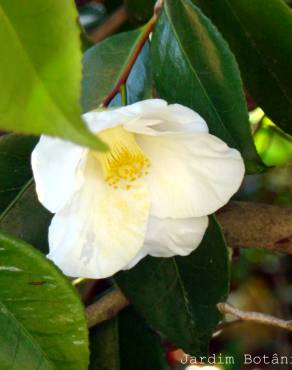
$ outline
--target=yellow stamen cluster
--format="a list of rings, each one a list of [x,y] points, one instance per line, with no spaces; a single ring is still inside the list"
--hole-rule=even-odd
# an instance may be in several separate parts
[[[104,132],[99,133],[99,137],[108,144],[110,150],[106,152],[98,152],[97,157],[100,161],[105,179],[109,184],[115,188],[121,188],[130,189],[133,182],[139,178],[148,174],[147,170],[150,166],[150,162],[136,142],[134,134],[123,129],[122,125],[117,127],[103,131]]]

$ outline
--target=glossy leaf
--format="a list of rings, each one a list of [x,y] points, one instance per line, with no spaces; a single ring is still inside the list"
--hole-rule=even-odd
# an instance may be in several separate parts
[[[128,65],[142,35],[144,29],[142,28],[137,30],[115,35],[96,45],[86,51],[83,62],[84,67],[82,89],[82,106],[84,111],[96,109],[109,94],[117,84]],[[142,73],[136,83],[134,94],[139,98],[144,96],[144,79],[148,79],[143,70],[145,64],[143,55],[140,59],[141,67],[137,67]],[[148,53],[147,50],[143,53]]]
[[[238,61],[243,79],[249,91],[253,97],[271,119],[285,131],[292,134],[292,72],[291,68],[292,50],[292,10],[281,0],[219,0],[215,2],[211,0],[193,0],[214,22],[228,42]]]
[[[126,86],[127,90],[127,103],[130,104],[146,99],[152,98],[152,84],[151,67],[150,50],[150,46],[148,41],[143,48],[136,61],[134,65],[128,78]]]
[[[158,94],[171,103],[176,102],[190,107],[202,115],[208,124],[211,133],[219,137],[231,146],[240,150],[245,160],[248,172],[254,172],[262,170],[263,166],[256,152],[249,126],[248,115],[239,72],[235,59],[227,44],[213,25],[190,0],[166,0],[158,22],[153,32],[152,53],[152,68]]]
[[[80,117],[80,106],[81,56],[79,34],[79,29],[77,23],[77,14],[73,0],[62,2],[58,0],[48,0],[44,2],[33,0],[26,2],[20,1],[0,0],[0,39],[1,47],[0,70],[0,83],[2,87],[0,93],[0,128],[5,130],[38,135],[42,133],[60,137],[87,146],[97,149],[101,149],[105,146],[93,135],[89,132]]]
[[[129,307],[121,312],[118,317],[119,325],[119,334],[120,352],[121,370],[147,370],[151,369],[160,370],[167,370],[168,368],[159,336],[150,329],[142,318],[134,311],[132,307]]]
[[[18,135],[11,134],[0,137],[0,214],[8,206],[25,184],[31,179],[32,175],[30,164],[30,155],[32,150],[36,143],[36,138],[30,137],[25,137]]]
[[[167,370],[168,368],[158,335],[149,329],[142,318],[137,315],[133,309],[129,307],[121,312],[116,319],[101,324],[91,330],[90,336],[91,350],[91,360],[89,370],[147,370],[151,369],[160,370]]]
[[[103,322],[90,330],[90,361],[89,370],[120,370],[119,350],[118,337],[118,322],[116,317],[112,320]]]
[[[0,230],[4,231],[31,244],[46,253],[48,249],[48,227],[52,216],[39,202],[36,195],[34,181],[33,183],[30,161],[30,155],[37,141],[34,137],[11,134],[0,137]]]
[[[48,230],[52,215],[52,214],[43,207],[38,200],[35,189],[35,185],[32,178],[22,189],[17,195],[6,210],[0,215],[0,230],[8,233],[32,245],[41,251],[46,254],[48,251]]]
[[[29,335],[23,327],[6,308],[0,301],[0,326],[1,330],[0,335],[0,343],[1,349],[0,353],[1,369],[6,370],[56,370],[56,368],[52,362],[46,358],[42,352],[42,348],[35,342],[30,339]]]
[[[180,348],[184,349],[188,354],[201,355],[206,353],[211,335],[218,322],[220,316],[215,304],[225,299],[228,292],[228,282],[229,278],[227,250],[219,227],[214,219],[210,217],[210,223],[201,245],[189,257],[159,258],[147,257],[131,270],[116,274],[117,283],[137,310],[148,322],[151,326]]]
[[[0,364],[7,364],[6,370],[35,370],[39,369],[78,370],[86,370],[88,361],[88,349],[87,330],[83,307],[74,289],[68,279],[62,275],[56,267],[39,252],[25,243],[1,233],[0,240],[0,342],[5,342],[5,346],[0,349]]]
[[[151,69],[150,48],[149,41],[144,46],[137,59],[130,73],[126,83],[126,96],[127,104],[132,104],[139,101],[152,98],[152,82]],[[121,94],[118,94],[112,101],[110,105],[111,107],[120,106],[122,105]]]

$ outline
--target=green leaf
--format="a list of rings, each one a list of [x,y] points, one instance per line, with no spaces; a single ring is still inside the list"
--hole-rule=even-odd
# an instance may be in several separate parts
[[[219,227],[216,221],[210,216],[210,223],[201,245],[189,257],[159,258],[147,257],[131,270],[125,272],[121,272],[116,275],[116,281],[127,297],[137,310],[149,323],[152,327],[170,340],[175,343],[177,347],[182,348],[189,354],[198,355],[206,354],[209,341],[220,317],[216,305],[220,301],[224,301],[228,293],[229,270],[227,250]]]
[[[130,307],[121,312],[116,319],[101,324],[91,330],[90,336],[91,350],[91,360],[89,370],[147,370],[151,369],[160,370],[167,370],[168,368],[162,349],[159,337],[151,330],[147,326],[143,319]]]
[[[119,329],[120,358],[121,366],[121,370],[147,370],[151,369],[160,370],[164,370],[168,369],[165,356],[163,352],[159,336],[150,329],[142,318],[134,311],[132,307],[128,307],[120,313],[118,317]]]
[[[137,48],[143,34],[145,28],[140,29],[115,35],[96,45],[86,51],[83,62],[84,70],[82,88],[82,106],[84,111],[96,109],[115,87],[129,64],[133,54]],[[145,55],[140,61],[141,67],[136,67],[143,72],[136,84],[137,85],[131,89],[136,91],[132,93],[136,96],[135,100],[144,94],[144,80],[149,81],[149,74],[145,72]],[[143,53],[147,53],[147,50]]]
[[[89,132],[80,117],[81,112],[80,107],[81,56],[77,13],[73,0],[64,2],[57,0],[48,0],[44,2],[33,0],[26,2],[20,1],[0,0],[0,41],[1,47],[0,70],[0,83],[2,87],[0,93],[0,128],[5,130],[38,135],[42,133],[63,138],[96,149],[105,149],[105,145]]]
[[[28,334],[22,326],[22,325],[17,322],[12,314],[4,306],[0,301],[0,326],[1,330],[0,337],[1,352],[0,350],[1,370],[52,370],[56,369],[51,361],[47,360],[43,353],[41,348],[38,344],[31,341]]]
[[[144,46],[137,59],[131,71],[127,80],[126,86],[127,90],[127,103],[132,104],[152,97],[152,81],[151,68],[150,49],[150,45],[148,41]]]
[[[15,135],[17,134],[11,134],[0,137],[0,230],[4,231],[33,245],[45,253],[48,251],[48,227],[52,216],[39,202],[36,195],[34,181],[33,183],[30,161],[30,155],[37,141],[34,137]]]
[[[0,233],[0,342],[5,344],[0,351],[0,363],[5,365],[4,370],[35,370],[39,369],[78,370],[86,370],[88,362],[88,346],[87,329],[83,306],[69,280],[61,274],[57,268],[39,252],[27,244]]]
[[[291,121],[292,111],[292,72],[291,68],[292,50],[292,10],[281,0],[220,0],[215,2],[211,0],[192,0],[197,3],[208,16],[212,19],[228,42],[238,61],[244,82],[252,96],[271,119],[285,131],[292,134],[292,125]]]
[[[126,83],[126,92],[127,104],[132,104],[139,101],[152,98],[152,82],[151,69],[150,48],[149,41],[144,46],[137,59],[130,73]],[[121,94],[119,94],[111,101],[110,107],[121,106],[123,102],[121,100]]]
[[[43,207],[38,200],[35,189],[35,185],[32,178],[22,189],[4,212],[0,216],[0,230],[8,233],[32,245],[44,253],[48,253],[48,230],[50,222],[51,222],[52,214]]]
[[[26,137],[11,134],[0,137],[0,213],[4,210],[20,191],[24,185],[32,176],[30,165],[30,155],[32,150],[36,143],[36,138],[30,137]]]
[[[264,117],[261,122],[255,133],[255,142],[257,149],[263,160],[267,165],[272,166],[286,166],[292,163],[292,137],[286,134],[280,129],[276,126],[266,117]]]
[[[171,103],[177,102],[192,108],[205,118],[211,133],[221,138],[230,146],[238,149],[243,154],[248,172],[256,172],[262,170],[263,165],[255,149],[250,129],[247,110],[239,71],[234,57],[227,44],[213,25],[190,0],[166,0],[164,7],[153,33],[152,52],[152,68],[158,94]]]
[[[119,350],[118,335],[118,322],[116,318],[115,319],[108,321],[102,323],[95,327],[90,330],[90,361],[89,370],[120,370]]]

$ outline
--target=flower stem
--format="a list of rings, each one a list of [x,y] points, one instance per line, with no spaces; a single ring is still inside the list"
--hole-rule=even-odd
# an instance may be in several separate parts
[[[121,98],[121,102],[123,106],[127,105],[127,91],[126,84],[122,84],[124,85],[121,85],[120,90]]]
[[[79,277],[81,278],[77,278],[72,281],[72,285],[75,286],[79,286],[79,285],[84,283],[90,280],[90,279]]]

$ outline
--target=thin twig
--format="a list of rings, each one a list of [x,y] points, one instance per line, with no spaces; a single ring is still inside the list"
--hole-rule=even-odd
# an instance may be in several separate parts
[[[241,323],[244,321],[241,319],[237,318],[231,321],[226,321],[219,323],[217,327],[216,326],[216,331],[214,333],[212,337],[216,337],[221,334],[221,332],[227,328],[228,328],[239,323]]]
[[[144,31],[141,36],[131,57],[130,60],[117,83],[109,94],[104,100],[100,106],[107,107],[111,101],[120,90],[121,86],[125,84],[132,69],[132,68],[145,44],[149,38],[149,36],[151,33],[158,18],[160,12],[162,8],[163,2],[162,0],[158,0],[156,4],[154,9],[154,13],[152,17],[145,27]]]
[[[242,320],[261,324],[268,325],[284,329],[292,332],[292,321],[286,321],[267,314],[257,312],[249,311],[244,311],[236,308],[230,304],[226,303],[218,303],[217,306],[219,311],[223,314],[231,314],[238,318]]]
[[[119,312],[130,303],[119,289],[116,290],[109,292],[96,302],[88,306],[86,309],[87,318],[89,327],[94,326],[104,321],[109,320],[116,316]],[[233,314],[237,319],[230,322],[219,324],[216,333],[217,333],[226,327],[237,323],[242,320],[262,324],[268,325],[292,331],[292,321],[286,321],[267,314],[250,311],[243,311],[227,303],[218,303],[217,306],[219,311],[223,314]]]
[[[101,298],[96,302],[90,305],[86,308],[86,312],[88,324],[88,328],[95,326],[95,325],[104,321],[109,320],[116,316],[118,313],[130,303],[128,301],[119,289],[117,289],[108,293]]]
[[[163,7],[164,1],[165,0],[157,0],[154,6],[154,16],[158,17]]]
[[[112,90],[104,100],[101,104],[101,107],[107,107],[115,96],[115,95],[119,93],[121,88],[126,82],[131,71],[140,53],[148,39],[153,29],[163,5],[163,0],[158,0],[154,8],[154,13],[152,17],[145,27],[143,32],[140,37],[127,65],[124,70],[120,78]],[[91,41],[95,43],[110,35],[118,28],[117,25],[121,25],[128,17],[127,12],[125,6],[121,6],[104,24],[91,33],[89,37]]]

